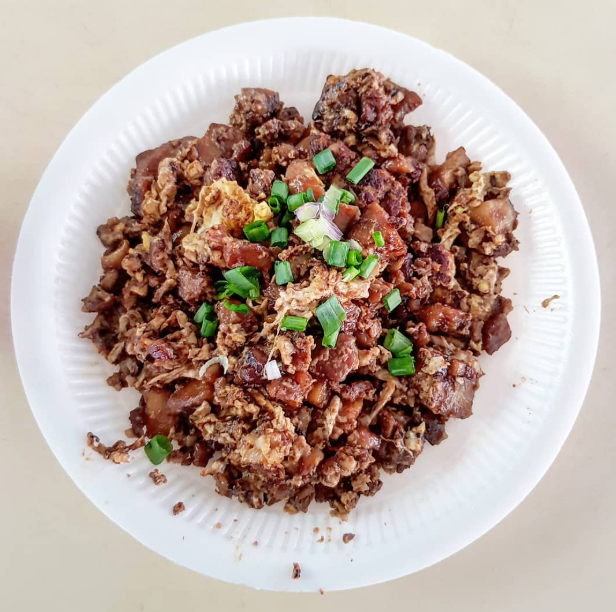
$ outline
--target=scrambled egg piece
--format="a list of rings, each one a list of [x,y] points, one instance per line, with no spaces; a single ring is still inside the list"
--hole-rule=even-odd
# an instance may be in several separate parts
[[[241,236],[243,227],[250,222],[261,220],[267,222],[272,218],[272,210],[266,202],[257,203],[235,182],[222,178],[202,188],[197,201],[193,201],[188,207],[186,212],[188,219],[192,213],[193,219],[193,229],[199,222],[200,232],[216,225],[221,224],[233,235],[237,237]]]

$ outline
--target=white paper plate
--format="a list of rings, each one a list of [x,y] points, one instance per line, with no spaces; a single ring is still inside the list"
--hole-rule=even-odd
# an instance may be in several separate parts
[[[111,519],[145,545],[181,565],[215,578],[274,590],[332,590],[372,584],[415,572],[461,549],[493,527],[529,493],[553,461],[572,426],[586,392],[597,347],[600,307],[598,272],[592,239],[578,196],[558,156],[528,117],[490,81],[454,58],[419,41],[382,28],[342,20],[302,18],[244,24],[213,32],[172,48],[137,69],[103,96],[73,129],[52,160],[35,192],[23,225],[14,266],[12,309],[14,338],[20,372],[32,410],[53,452],[77,485]],[[152,466],[140,452],[128,465],[116,466],[85,450],[85,433],[91,429],[109,444],[121,436],[138,395],[132,391],[114,392],[104,381],[111,371],[88,342],[76,337],[92,316],[80,313],[81,300],[99,276],[100,247],[94,229],[111,216],[128,214],[129,204],[125,188],[136,153],[177,136],[201,135],[212,121],[226,121],[236,92],[243,86],[263,86],[279,91],[282,99],[309,117],[326,75],[368,65],[421,94],[425,104],[411,116],[414,123],[433,125],[439,158],[460,144],[487,169],[507,169],[512,173],[513,201],[520,214],[520,251],[505,260],[513,271],[504,288],[516,306],[510,318],[514,338],[494,356],[480,359],[486,373],[476,398],[473,418],[448,425],[449,440],[437,448],[427,447],[413,468],[401,475],[387,476],[381,493],[362,500],[345,525],[330,517],[326,505],[314,503],[306,515],[288,516],[280,506],[254,511],[214,493],[212,481],[200,477],[196,468],[163,465],[169,483],[155,488],[147,475]],[[187,511],[175,517],[170,510],[177,501],[184,501]],[[291,580],[292,562],[301,564],[302,578]],[[555,293],[561,297],[544,310],[540,302]],[[341,538],[346,531],[357,534],[346,546]]]

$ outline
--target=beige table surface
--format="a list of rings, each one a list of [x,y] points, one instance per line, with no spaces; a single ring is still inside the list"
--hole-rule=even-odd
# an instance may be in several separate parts
[[[616,166],[615,2],[528,2],[358,1],[249,2],[81,0],[0,1],[0,228],[1,299],[0,356],[0,471],[2,475],[2,502],[0,506],[0,610],[96,611],[155,610],[292,610],[384,609],[480,611],[616,609],[616,567],[615,382],[615,256],[616,203],[613,188]],[[553,143],[577,186],[592,228],[600,262],[603,288],[602,340],[591,386],[578,422],[553,467],[532,494],[508,518],[480,540],[449,559],[418,574],[382,585],[340,594],[278,595],[220,583],[176,566],[143,547],[104,517],[75,487],[57,463],[36,427],[23,393],[12,353],[8,302],[10,270],[19,227],[34,188],[54,152],[76,121],[110,86],[148,58],[185,39],[239,21],[286,15],[326,15],[351,17],[401,30],[446,50],[484,73],[520,104]]]

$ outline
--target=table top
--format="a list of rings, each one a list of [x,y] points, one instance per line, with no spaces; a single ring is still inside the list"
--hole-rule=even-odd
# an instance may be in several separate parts
[[[92,3],[64,0],[30,1],[0,0],[3,19],[0,23],[0,130],[3,146],[0,151],[0,222],[5,234],[0,244],[1,285],[0,294],[0,451],[4,488],[0,512],[0,582],[6,610],[160,610],[181,604],[186,609],[265,610],[333,610],[343,606],[368,611],[386,600],[428,610],[489,611],[607,609],[616,592],[613,570],[615,545],[616,486],[611,467],[616,463],[614,390],[616,377],[611,372],[616,306],[616,269],[613,252],[616,209],[609,185],[616,169],[616,85],[613,78],[616,38],[613,34],[616,4],[603,0],[587,5],[584,11],[574,2],[464,2],[434,0],[425,3],[307,0],[296,6],[279,1],[247,3],[231,0],[216,5],[198,0],[172,3],[155,0],[109,1]],[[57,147],[79,118],[113,84],[150,57],[190,37],[241,21],[292,15],[323,15],[353,18],[403,31],[449,52],[482,72],[514,99],[542,129],[563,160],[579,192],[592,229],[601,270],[603,309],[602,334],[595,372],[582,412],[558,459],[535,490],[509,517],[478,541],[452,557],[420,573],[385,584],[348,592],[298,595],[265,593],[222,583],[192,573],[152,553],[113,524],[82,495],[59,466],[39,432],[27,404],[16,369],[10,331],[9,304],[10,270],[20,225],[35,186]]]

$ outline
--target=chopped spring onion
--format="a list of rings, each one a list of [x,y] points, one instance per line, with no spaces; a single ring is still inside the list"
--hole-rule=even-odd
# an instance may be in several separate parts
[[[343,188],[342,192],[341,201],[345,203],[353,203],[356,199],[354,194],[349,191]]]
[[[273,213],[276,214],[280,213],[281,209],[281,204],[279,199],[275,197],[269,197],[267,201]]]
[[[377,231],[373,233],[373,239],[376,246],[377,247],[382,247],[386,244],[385,243],[382,233],[379,231]]]
[[[401,304],[401,296],[398,288],[394,288],[391,292],[384,296],[383,301],[384,305],[388,312],[390,312],[399,305]]]
[[[384,342],[384,347],[397,357],[402,357],[410,354],[413,346],[411,340],[407,338],[404,334],[395,329],[391,329],[387,331]]]
[[[213,311],[213,307],[209,304],[207,302],[203,302],[203,304],[199,308],[195,314],[193,318],[194,322],[199,324],[202,323],[204,319],[209,317]]]
[[[202,379],[205,373],[210,366],[218,364],[223,368],[223,374],[227,373],[229,363],[227,356],[221,355],[210,359],[203,364],[199,370],[198,374],[198,378]]]
[[[413,356],[404,356],[388,359],[388,369],[390,374],[394,376],[400,376],[413,375],[415,372],[415,366]]]
[[[325,233],[319,224],[317,219],[310,219],[303,222],[294,229],[294,233],[298,236],[305,242],[311,243],[317,240],[322,240]]]
[[[374,161],[366,157],[362,157],[362,158],[351,170],[347,175],[346,179],[353,184],[357,185],[374,166]]]
[[[310,243],[312,247],[318,249],[318,250],[322,250],[327,247],[329,243],[329,239],[326,235],[322,237],[314,240]]]
[[[249,241],[254,243],[263,241],[269,237],[270,232],[265,221],[259,220],[248,224],[244,226],[243,231],[246,237]]]
[[[320,250],[328,249],[330,240],[327,236],[324,236],[319,239],[317,239],[313,240],[310,244],[313,248]]]
[[[245,304],[235,304],[225,299],[223,302],[223,307],[228,310],[232,312],[236,312],[245,315],[249,314],[249,307]]]
[[[445,218],[445,210],[440,208],[437,212],[436,217],[436,229],[440,229],[443,227]]]
[[[245,298],[250,296],[252,299],[256,299],[259,295],[259,288],[253,284],[249,286],[239,286],[233,282],[225,281],[216,281],[215,286],[219,292],[216,294],[216,299],[221,300],[236,295],[240,297]]]
[[[348,240],[350,247],[350,249],[360,251],[360,254],[362,249],[362,248],[359,242],[354,239],[349,239],[351,240]]]
[[[363,259],[360,250],[349,250],[347,257],[347,266],[357,266],[361,265]],[[350,242],[349,245],[350,247]]]
[[[294,233],[300,237],[305,242],[309,243],[315,248],[321,248],[324,246],[326,237],[332,240],[339,240],[342,236],[342,231],[329,219],[322,216],[319,218],[313,218],[303,221],[299,226],[294,229]],[[312,206],[315,204],[306,204],[303,206]]]
[[[270,236],[270,246],[273,247],[285,248],[288,243],[288,230],[283,227],[276,227],[272,232]]]
[[[379,259],[377,255],[372,254],[367,256],[361,264],[359,273],[362,278],[367,279],[370,275],[376,266]]]
[[[306,203],[301,206],[295,210],[295,214],[300,221],[301,222],[305,221],[309,219],[313,219],[317,217],[319,213],[319,205],[315,203]]]
[[[234,292],[230,285],[232,285],[225,280],[218,280],[220,281],[215,281],[214,285],[218,292],[215,299],[220,300],[233,295]]]
[[[319,208],[319,217],[331,221],[333,221],[336,215],[337,214],[324,207],[322,203],[321,203],[317,205],[321,208]]]
[[[338,331],[342,322],[346,319],[346,314],[335,295],[333,295],[315,309],[315,313],[323,329],[325,336],[330,336]]]
[[[308,188],[306,192],[305,191],[306,197],[306,202],[315,202],[315,197],[312,188]]]
[[[259,295],[259,272],[256,268],[249,266],[241,266],[224,272],[225,279],[227,280],[227,289],[243,298],[249,297],[255,300]]]
[[[325,210],[329,211],[332,215],[336,215],[338,213],[340,201],[343,194],[343,190],[339,188],[332,184],[325,193],[322,207]]]
[[[335,159],[330,149],[325,149],[313,157],[313,163],[316,169],[319,174],[323,174],[331,170],[335,167],[336,163]]]
[[[324,217],[320,217],[317,221],[318,221],[319,227],[321,227],[324,232],[324,235],[327,236],[333,240],[339,240],[342,236],[342,231],[330,220]]]
[[[280,326],[280,330],[305,331],[308,322],[306,318],[297,316],[292,316],[288,315],[283,318]]]
[[[296,194],[290,195],[287,200],[287,206],[289,210],[293,212],[299,208],[305,203],[307,202],[306,195],[305,193],[301,192]]]
[[[218,319],[209,320],[211,319],[204,319],[200,331],[201,336],[205,338],[209,338],[214,336],[216,332],[218,325]]]
[[[275,280],[277,285],[285,285],[290,282],[294,281],[289,261],[275,261]]]
[[[290,221],[294,218],[294,214],[287,210],[284,214],[280,222],[281,225],[284,226],[288,225]]]
[[[200,332],[202,337],[212,337],[216,331],[218,322],[216,318],[214,310],[212,306],[204,302],[197,312],[194,317],[194,321],[201,324]]]
[[[159,465],[172,451],[172,444],[166,436],[157,433],[144,447],[145,453],[152,464]]]
[[[328,265],[341,268],[345,267],[349,250],[349,246],[347,242],[343,242],[336,240],[332,240],[329,246],[329,249],[326,258]]]
[[[322,250],[328,246],[330,240],[328,236],[324,236],[319,239],[315,240],[311,243],[311,246],[317,249]]]
[[[317,199],[317,203],[318,202],[320,203],[324,201],[324,195],[322,195]]]
[[[278,365],[276,361],[270,360],[265,365],[264,372],[267,379],[270,380],[278,379],[282,377]]]
[[[321,245],[319,248],[321,249],[323,257],[327,262],[328,255],[330,246],[332,241],[329,237],[325,236]]]
[[[328,348],[335,348],[337,340],[339,333],[340,329],[339,327],[336,331],[331,334],[325,335],[324,336],[322,341],[322,345]]]
[[[257,283],[260,276],[260,272],[256,267],[248,266],[243,266],[236,268],[245,277]]]
[[[342,281],[345,282],[349,282],[355,278],[359,273],[359,269],[355,267],[347,267],[342,274]]]
[[[274,197],[278,199],[282,203],[286,203],[289,193],[288,185],[282,181],[279,180],[275,180],[272,185],[270,197]]]

